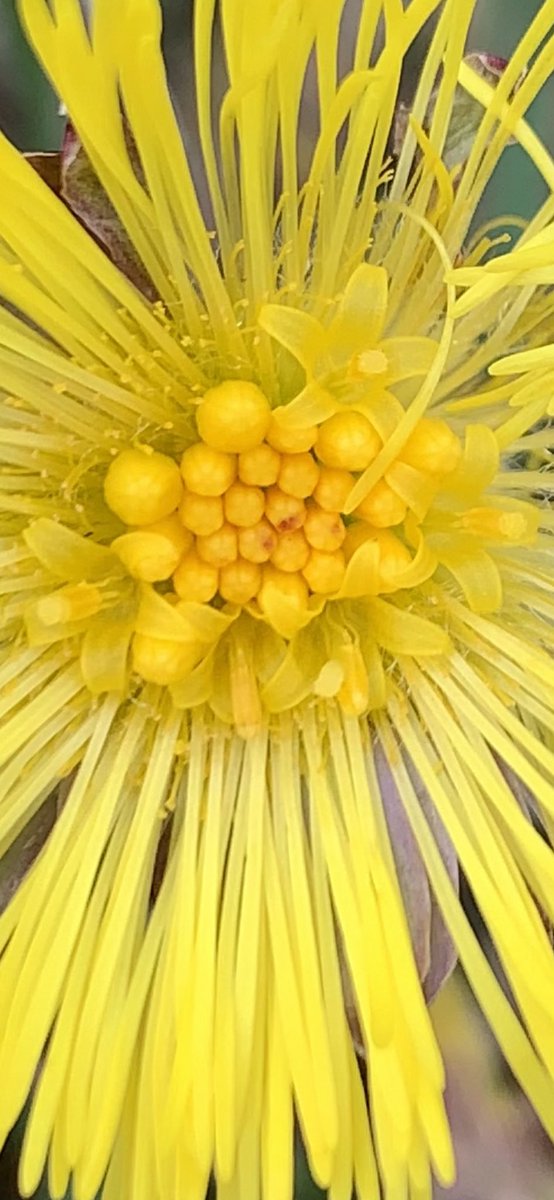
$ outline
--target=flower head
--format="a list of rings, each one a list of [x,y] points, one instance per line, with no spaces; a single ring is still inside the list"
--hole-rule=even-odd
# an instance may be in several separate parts
[[[443,1069],[426,1006],[459,955],[483,1011],[547,1130],[554,1133],[553,958],[543,917],[554,920],[554,858],[548,839],[554,815],[552,521],[549,505],[553,241],[551,196],[508,253],[492,254],[501,236],[469,234],[475,206],[506,143],[518,139],[553,190],[554,167],[524,117],[551,66],[554,5],[546,0],[510,63],[462,54],[474,0],[444,0],[412,109],[395,116],[403,57],[439,0],[362,4],[350,73],[337,79],[336,53],[344,4],[296,0],[197,0],[193,22],[199,159],[183,149],[163,69],[159,0],[96,0],[89,35],[76,0],[19,0],[27,32],[70,115],[58,198],[5,139],[0,141],[0,378],[2,401],[0,504],[2,594],[0,852],[16,846],[62,780],[52,833],[0,919],[0,1135],[5,1136],[33,1090],[19,1180],[24,1196],[33,1193],[47,1158],[51,1195],[63,1197],[71,1173],[76,1200],[91,1200],[105,1176],[104,1200],[203,1198],[212,1171],[223,1198],[286,1200],[292,1192],[293,1113],[298,1120],[313,1175],[333,1198],[386,1196],[430,1197],[431,1173],[451,1182],[455,1168],[443,1100]],[[474,937],[457,898],[458,858],[501,959],[516,1005],[512,1009]],[[298,161],[299,116],[309,64],[315,66],[319,132],[304,179]],[[229,88],[214,114],[211,43],[221,23]],[[209,196],[201,206],[192,167]],[[355,1051],[365,1057],[366,1096]]]

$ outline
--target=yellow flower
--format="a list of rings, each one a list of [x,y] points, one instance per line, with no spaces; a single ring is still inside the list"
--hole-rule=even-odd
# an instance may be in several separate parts
[[[403,57],[439,0],[364,0],[349,74],[337,80],[335,60],[344,0],[196,0],[194,33],[198,148],[183,150],[160,56],[159,0],[95,0],[90,41],[76,0],[19,0],[29,37],[71,116],[61,200],[5,140],[0,140],[0,294],[1,471],[0,852],[14,854],[62,780],[52,832],[0,919],[0,1136],[4,1138],[32,1093],[20,1173],[22,1195],[33,1193],[47,1158],[50,1195],[92,1200],[107,1171],[103,1200],[202,1200],[212,1171],[222,1200],[287,1200],[292,1194],[294,1113],[315,1179],[337,1200],[375,1200],[380,1174],[386,1199],[430,1197],[431,1173],[447,1184],[455,1171],[443,1099],[443,1070],[426,1005],[458,957],[509,1063],[549,1133],[554,1134],[554,959],[543,919],[554,920],[553,522],[548,479],[554,362],[554,166],[524,119],[553,63],[554,2],[545,0],[510,64],[462,56],[474,0],[445,0],[394,161],[388,159]],[[490,229],[467,241],[476,204],[506,143],[521,142],[548,184],[548,200],[503,257]],[[513,1010],[478,945],[457,898],[456,855],[487,925],[517,1005]],[[319,133],[304,178],[298,160],[299,117],[309,63],[315,67]],[[220,20],[229,87],[216,111],[212,73],[215,21]],[[367,1096],[355,1053],[366,1058]]]

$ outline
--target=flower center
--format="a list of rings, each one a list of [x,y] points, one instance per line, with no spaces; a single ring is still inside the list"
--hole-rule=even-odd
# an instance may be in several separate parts
[[[316,426],[292,426],[273,412],[267,399],[255,383],[226,381],[206,392],[196,411],[197,440],[184,451],[180,461],[146,447],[124,449],[110,465],[103,489],[108,507],[130,528],[115,539],[111,546],[132,578],[160,586],[164,596],[178,611],[193,602],[220,608],[225,604],[241,606],[282,633],[282,613],[302,615],[315,603],[352,594],[348,584],[348,565],[365,541],[373,545],[373,572],[367,588],[372,595],[397,591],[414,559],[404,526],[410,504],[403,473],[425,475],[429,499],[457,465],[462,451],[458,439],[442,420],[421,419],[396,462],[398,483],[392,470],[378,482],[352,514],[346,514],[348,500],[359,476],[378,456],[384,442],[368,417],[360,410],[344,408]],[[141,633],[134,641],[134,666],[144,678],[160,677],[156,641]]]

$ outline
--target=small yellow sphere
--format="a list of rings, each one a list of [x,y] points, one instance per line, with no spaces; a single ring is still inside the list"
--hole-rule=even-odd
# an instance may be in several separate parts
[[[393,590],[398,586],[398,578],[412,562],[412,557],[409,550],[396,535],[388,530],[383,530],[378,534],[379,556],[379,574],[384,590],[388,591]]]
[[[238,543],[237,530],[231,525],[225,522],[220,529],[209,535],[197,537],[196,545],[197,553],[203,561],[219,568],[226,566],[237,558]]]
[[[404,446],[399,456],[400,460],[422,471],[439,475],[448,474],[456,468],[461,458],[462,450],[459,440],[444,420],[423,417],[416,426]]]
[[[190,644],[152,637],[138,633],[133,636],[132,649],[133,668],[145,681],[164,686],[176,683],[185,678],[201,658],[202,650],[198,643]]]
[[[266,487],[276,483],[279,473],[281,462],[281,455],[267,443],[262,443],[240,454],[238,460],[238,476],[243,483],[261,487]]]
[[[339,468],[321,467],[318,481],[313,493],[313,498],[323,510],[333,512],[342,512],[355,483],[355,478],[349,471]]]
[[[171,514],[180,502],[183,487],[178,465],[169,457],[160,453],[131,448],[123,451],[113,460],[108,469],[104,483],[104,494],[107,506],[128,525],[149,525]]]
[[[352,410],[334,414],[321,425],[315,449],[319,459],[328,467],[340,468],[352,471],[363,471],[373,462],[382,446],[382,441],[367,418],[362,414]]]
[[[315,444],[318,432],[316,425],[300,427],[291,426],[273,416],[265,439],[273,448],[281,453],[299,453],[309,451]]]
[[[312,592],[319,594],[328,594],[338,591],[343,581],[345,572],[345,557],[341,549],[330,553],[313,549],[307,564],[303,570],[303,574]]]
[[[205,536],[215,532],[223,525],[224,517],[223,502],[221,496],[204,496],[191,492],[185,491],[179,507],[179,514],[182,524],[194,534]]]
[[[278,479],[278,486],[287,494],[302,499],[309,497],[313,492],[318,481],[319,473],[319,467],[312,455],[308,452],[292,454],[284,454],[281,461],[281,467]]]
[[[338,513],[326,512],[317,505],[309,505],[304,526],[305,536],[309,545],[315,549],[330,552],[339,549],[345,538],[346,531],[343,521]]]
[[[219,592],[222,598],[231,603],[243,605],[254,599],[258,592],[262,581],[262,572],[261,567],[238,557],[236,561],[222,568],[220,574]]]
[[[271,415],[270,405],[262,391],[253,383],[241,381],[226,381],[206,391],[197,409],[197,425],[200,436],[211,448],[231,454],[243,452],[257,446],[264,438],[270,423]]]
[[[240,556],[253,563],[263,563],[269,560],[277,543],[277,533],[266,519],[262,518],[259,522],[247,528],[238,530],[238,544]]]
[[[219,583],[219,574],[217,568],[201,559],[193,548],[183,558],[174,573],[172,578],[175,591],[180,600],[201,603],[207,603],[217,594]]]
[[[405,503],[391,487],[382,478],[374,487],[355,510],[355,515],[368,521],[377,528],[384,528],[400,524],[405,518],[407,511],[407,507]]]
[[[306,513],[306,507],[303,500],[286,494],[279,487],[275,486],[267,490],[265,498],[265,516],[279,533],[291,532],[303,525]]]
[[[276,546],[271,556],[271,562],[279,569],[288,572],[294,572],[301,571],[308,561],[310,549],[303,531],[301,529],[280,535]]]
[[[299,573],[291,573],[282,571],[268,563],[263,569],[262,583],[257,598],[261,611],[266,613],[277,600],[284,598],[298,610],[302,612],[306,608],[309,596],[308,587],[304,578]]]
[[[236,476],[236,456],[224,453],[209,446],[202,442],[198,442],[187,449],[182,456],[180,467],[182,476],[187,489],[197,494],[210,497],[221,496],[233,482]]]
[[[225,516],[228,522],[242,528],[246,528],[258,522],[263,517],[265,502],[264,493],[261,488],[247,485],[236,481],[227,491],[223,499]]]

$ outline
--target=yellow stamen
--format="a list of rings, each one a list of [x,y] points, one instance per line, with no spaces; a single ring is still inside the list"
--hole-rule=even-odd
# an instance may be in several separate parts
[[[303,501],[283,492],[276,485],[266,491],[265,516],[279,533],[290,532],[301,527],[304,523],[306,512],[306,507]]]

